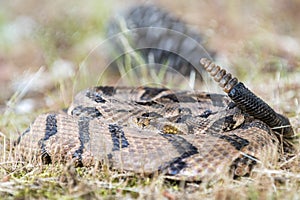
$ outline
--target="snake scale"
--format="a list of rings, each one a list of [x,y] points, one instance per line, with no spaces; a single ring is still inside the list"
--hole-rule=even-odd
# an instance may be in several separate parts
[[[77,94],[67,112],[50,113],[39,115],[26,131],[19,137],[16,148],[21,159],[41,161],[45,164],[61,162],[73,162],[77,166],[92,166],[99,163],[120,171],[131,171],[136,173],[151,174],[158,172],[179,179],[193,181],[218,179],[224,177],[237,177],[250,175],[253,168],[257,166],[269,167],[279,159],[284,153],[282,149],[285,140],[294,134],[288,118],[277,113],[261,99],[256,96],[234,77],[208,59],[202,58],[200,62],[203,67],[224,90],[225,94],[214,94],[197,91],[174,90],[165,88],[100,86],[87,89]]]

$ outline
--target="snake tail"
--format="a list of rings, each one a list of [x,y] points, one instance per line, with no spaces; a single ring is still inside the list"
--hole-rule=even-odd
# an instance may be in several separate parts
[[[239,108],[251,116],[264,122],[269,126],[275,131],[281,134],[285,137],[290,137],[294,135],[294,132],[288,118],[274,111],[267,103],[257,96],[246,87],[243,83],[238,81],[238,79],[234,77],[219,66],[214,63],[210,60],[206,58],[201,58],[200,62],[206,70],[223,89],[228,95],[236,104]]]

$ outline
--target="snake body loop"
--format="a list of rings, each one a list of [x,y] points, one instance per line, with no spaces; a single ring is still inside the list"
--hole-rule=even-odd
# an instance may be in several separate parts
[[[77,94],[67,112],[51,113],[40,115],[19,138],[16,143],[16,153],[21,160],[32,161],[38,161],[42,160],[44,164],[63,162],[72,162],[78,166],[94,166],[100,164],[119,171],[129,171],[144,174],[162,173],[176,179],[194,181],[207,181],[251,175],[253,167],[272,167],[283,153],[279,149],[293,132],[288,119],[274,111],[270,106],[244,86],[241,82],[212,61],[204,58],[200,62],[206,70],[224,90],[226,94],[211,94],[197,91],[172,90],[165,88],[99,86],[84,90]],[[172,28],[176,31],[184,30],[180,36],[192,34],[187,38],[170,37],[169,31],[165,32],[159,32],[158,36],[159,41],[153,41],[153,29],[144,29],[143,34],[137,34],[135,39],[141,43],[152,44],[160,44],[158,49],[154,46],[140,50],[146,58],[153,56],[158,63],[170,63],[171,67],[186,75],[192,70],[194,65],[198,70],[200,58],[205,56],[193,32],[189,30],[185,24],[170,17],[163,11],[152,7],[142,6],[132,10],[128,15],[129,23],[135,27],[162,26],[161,28]],[[171,49],[161,47],[173,47],[174,42],[178,42],[176,51],[164,51]],[[279,138],[275,131],[283,135],[283,141]],[[113,34],[119,29],[111,29]],[[187,60],[177,56],[183,55]],[[143,44],[142,47],[150,47]]]

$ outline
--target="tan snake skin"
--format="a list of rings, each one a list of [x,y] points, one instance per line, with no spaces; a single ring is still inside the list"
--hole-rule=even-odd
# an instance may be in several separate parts
[[[107,165],[113,169],[131,171],[138,173],[150,174],[156,172],[172,176],[176,178],[192,181],[199,180],[203,181],[228,177],[236,177],[250,175],[252,168],[258,166],[269,167],[281,156],[279,136],[266,123],[246,113],[226,95],[205,93],[198,91],[181,91],[162,88],[150,88],[146,87],[128,88],[101,86],[85,90],[77,94],[67,113],[55,113],[39,115],[28,130],[23,133],[19,140],[18,151],[21,157],[27,159],[41,159],[45,163],[50,163],[74,161],[77,166],[90,166],[96,163]],[[227,73],[222,71],[222,76],[216,81],[225,82],[222,86],[226,92],[232,91],[238,80],[234,78],[224,78]],[[201,59],[201,63],[206,67],[216,67],[208,60]]]

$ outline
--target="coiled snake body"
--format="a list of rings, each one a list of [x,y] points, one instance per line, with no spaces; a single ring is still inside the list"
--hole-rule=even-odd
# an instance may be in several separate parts
[[[197,91],[183,91],[160,88],[139,87],[135,88],[101,86],[88,89],[79,93],[75,98],[67,113],[55,113],[39,115],[32,124],[18,139],[17,151],[22,158],[29,159],[40,159],[45,163],[72,161],[78,166],[88,166],[100,163],[115,169],[147,174],[158,172],[172,176],[179,179],[194,180],[208,180],[229,176],[233,177],[249,175],[254,167],[258,165],[268,167],[278,160],[282,153],[281,148],[286,138],[294,134],[287,118],[277,113],[236,79],[209,60],[204,58],[200,60],[205,70],[209,72],[224,90],[227,95],[205,93]]]
[[[223,86],[231,98],[225,95],[203,93],[196,91],[174,91],[163,88],[129,88],[97,87],[83,91],[77,95],[67,114],[46,114],[39,116],[19,140],[19,148],[23,156],[30,155],[38,155],[34,158],[42,158],[44,163],[72,160],[79,166],[88,166],[99,162],[116,169],[148,174],[158,171],[181,179],[194,180],[202,180],[231,175],[232,176],[241,176],[248,175],[256,164],[267,166],[277,161],[281,142],[276,135],[282,134],[287,135],[292,134],[291,127],[273,130],[268,121],[270,109],[274,112],[279,121],[275,126],[289,125],[288,120],[275,112],[263,102],[258,101],[256,96],[249,95],[241,101],[238,96],[240,92],[252,93],[243,86],[234,78],[227,79],[228,74],[206,59],[201,59],[202,63],[208,68],[217,69],[218,73],[222,73],[219,82],[223,82]],[[251,116],[247,110],[247,105],[257,110]]]

